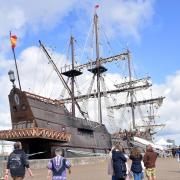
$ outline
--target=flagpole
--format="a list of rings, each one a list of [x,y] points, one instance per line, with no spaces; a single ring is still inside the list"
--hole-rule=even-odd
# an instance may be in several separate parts
[[[17,63],[16,58],[14,47],[12,47],[12,50],[14,58],[16,70],[18,79],[19,87],[21,91],[21,85],[19,75]],[[11,37],[11,31],[10,33],[10,39]]]

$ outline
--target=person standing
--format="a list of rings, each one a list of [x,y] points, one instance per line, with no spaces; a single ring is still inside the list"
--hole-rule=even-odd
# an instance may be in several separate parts
[[[176,156],[176,150],[173,146],[172,151],[172,155],[174,159]]]
[[[62,156],[62,149],[59,149],[59,148],[55,150],[55,155],[56,155],[53,159],[52,158],[48,164],[47,169],[48,167],[48,179],[51,180],[65,180],[67,179],[66,170],[67,169],[69,169],[69,173],[71,173],[70,166],[71,168],[71,165],[69,161]]]
[[[113,168],[114,170],[115,180],[125,180],[126,176],[126,164],[125,164],[127,160],[123,152],[123,147],[120,145],[116,145],[114,150],[112,152]]]
[[[180,162],[180,145],[179,147],[176,153],[177,153],[178,157],[178,162]]]
[[[25,153],[22,149],[22,145],[21,142],[17,141],[19,142],[14,143],[14,150],[10,155],[8,158],[7,165],[7,167],[5,171],[5,175],[4,179],[6,180],[8,179],[9,171],[10,171],[11,176],[13,180],[23,180],[25,176],[25,169],[27,169],[29,173],[30,176],[33,176],[33,174],[29,166],[29,161],[28,163],[27,157]]]
[[[144,165],[146,169],[146,175],[148,179],[149,180],[156,180],[156,177],[155,164],[157,157],[157,153],[153,151],[153,149],[151,145],[147,145],[146,150],[146,152],[143,159]]]
[[[139,149],[135,147],[135,149],[134,147],[130,155],[130,159],[132,160],[131,171],[133,172],[134,180],[142,180],[143,178],[143,172],[142,172],[143,170],[141,160],[142,162],[142,156]]]
[[[113,146],[110,150],[109,154],[108,163],[108,175],[111,175],[112,179],[113,180],[115,180],[115,177],[113,167],[112,155],[112,151],[113,151],[115,147]]]

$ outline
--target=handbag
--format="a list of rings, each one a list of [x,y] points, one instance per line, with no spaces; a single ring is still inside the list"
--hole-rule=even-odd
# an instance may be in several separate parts
[[[127,175],[125,180],[129,180],[133,178],[133,175],[131,171],[127,174]]]

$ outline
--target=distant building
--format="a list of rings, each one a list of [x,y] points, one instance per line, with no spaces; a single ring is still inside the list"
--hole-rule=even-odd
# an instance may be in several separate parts
[[[168,144],[169,143],[172,143],[172,146],[175,147],[176,145],[175,144],[175,140],[171,139],[167,139]]]

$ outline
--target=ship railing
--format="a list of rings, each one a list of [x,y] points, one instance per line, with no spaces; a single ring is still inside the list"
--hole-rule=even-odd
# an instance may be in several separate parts
[[[87,127],[89,127],[93,128],[100,125],[98,122],[94,121],[86,120],[81,118],[75,117],[74,120],[77,121],[78,121],[82,124]]]
[[[64,65],[66,66],[60,68],[60,72],[63,73],[69,71],[73,70],[72,69],[72,64],[68,65]],[[81,72],[81,69],[83,68],[74,67],[74,69]]]
[[[29,97],[36,100],[42,101],[42,102],[51,104],[55,105],[60,106],[64,105],[64,102],[60,100],[47,98],[42,96],[27,92],[24,93],[28,96],[26,97]]]

